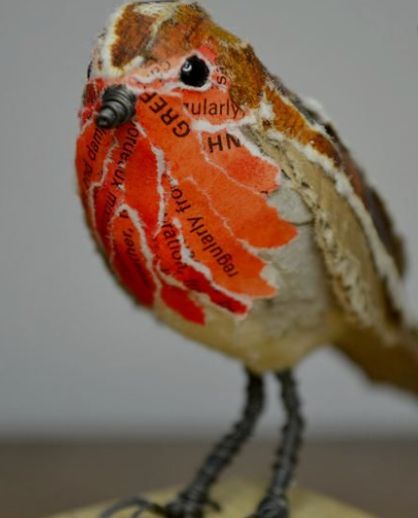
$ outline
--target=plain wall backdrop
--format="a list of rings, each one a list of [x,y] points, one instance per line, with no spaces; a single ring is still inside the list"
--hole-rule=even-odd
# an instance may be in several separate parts
[[[75,185],[73,158],[77,127],[76,118],[93,40],[118,2],[114,0],[0,0],[0,164],[0,436],[67,436],[131,434],[197,434],[225,428],[238,413],[243,381],[239,365],[190,342],[157,324],[150,315],[134,306],[106,272],[85,227]],[[218,22],[252,43],[263,62],[297,92],[320,100],[386,200],[407,242],[410,255],[410,273],[407,280],[408,299],[418,318],[418,160],[418,3],[414,0],[227,0],[202,1]],[[312,434],[417,434],[418,407],[412,399],[383,388],[372,389],[360,374],[326,348],[307,359],[298,371]],[[264,432],[276,430],[279,420],[274,386],[270,386],[270,410],[264,422]]]

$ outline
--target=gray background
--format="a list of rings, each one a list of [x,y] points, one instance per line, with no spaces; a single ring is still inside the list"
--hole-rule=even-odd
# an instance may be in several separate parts
[[[202,434],[227,425],[235,414],[240,401],[242,380],[238,365],[191,343],[158,325],[149,315],[137,309],[109,276],[97,256],[83,221],[74,181],[73,154],[77,128],[76,116],[93,40],[117,2],[113,0],[0,0],[0,54],[1,78],[0,101],[0,238],[0,436],[48,436]],[[263,61],[297,91],[320,99],[390,205],[400,228],[408,238],[411,271],[406,285],[409,299],[418,317],[417,147],[418,121],[418,5],[416,0],[261,0],[209,0],[202,2],[222,24],[252,42]],[[307,360],[299,370],[312,435],[342,435],[415,434],[418,427],[418,409],[412,400],[383,389],[374,390],[331,351],[323,350]],[[264,422],[264,432],[275,429],[278,410],[271,409]]]

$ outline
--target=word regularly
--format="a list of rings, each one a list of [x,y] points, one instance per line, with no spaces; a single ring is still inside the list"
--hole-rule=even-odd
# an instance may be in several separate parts
[[[202,250],[207,253],[208,253],[214,257],[219,265],[223,268],[224,272],[231,278],[235,277],[240,274],[233,262],[233,258],[231,254],[225,252],[223,248],[218,243],[213,235],[208,230],[205,223],[204,217],[200,216],[188,218],[188,221],[191,225],[190,234],[196,233],[200,238],[203,246]]]
[[[210,232],[205,221],[204,217],[199,215],[199,216],[186,218],[190,226],[189,230],[190,234],[196,234],[200,239],[203,246],[202,251],[212,256],[227,275],[231,278],[235,277],[240,274],[234,263],[233,256],[225,251],[223,247],[221,247],[214,236]],[[174,186],[171,193],[173,200],[175,200],[177,207],[177,213],[181,214],[187,212],[193,208],[191,203],[185,198],[182,190]]]
[[[208,115],[213,116],[224,116],[235,119],[240,115],[240,116],[244,115],[244,111],[238,106],[229,99],[225,102],[227,103],[211,102],[206,98],[200,102],[192,102],[184,104],[185,108],[194,116],[204,116]]]

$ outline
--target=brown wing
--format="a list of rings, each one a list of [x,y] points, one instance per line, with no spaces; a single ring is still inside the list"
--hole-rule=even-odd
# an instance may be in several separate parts
[[[377,231],[388,252],[392,256],[401,275],[405,275],[407,264],[404,244],[402,239],[396,231],[393,221],[383,200],[373,187],[368,184],[364,171],[354,159],[348,149],[342,141],[333,125],[329,122],[325,121],[318,112],[307,106],[305,102],[296,94],[284,86],[280,80],[275,77],[275,83],[278,88],[311,123],[315,123],[323,127],[337,149],[341,160],[341,167],[345,172],[357,195],[360,197],[371,216]]]
[[[371,380],[391,384],[401,389],[418,394],[418,330],[405,325],[395,326],[397,338],[388,346],[384,338],[386,324],[389,320],[389,313],[379,324],[369,328],[356,325],[348,325],[344,333],[334,343],[344,355],[360,367]],[[280,89],[311,124],[320,124],[338,151],[340,169],[348,178],[356,194],[369,213],[379,236],[387,251],[394,260],[400,274],[405,273],[406,263],[403,242],[396,232],[392,221],[383,201],[375,190],[369,185],[363,172],[339,137],[335,129],[329,122],[325,122],[317,112],[307,107],[300,98],[287,90],[279,83]],[[363,274],[357,279],[356,284],[363,282],[367,278],[368,293],[376,292],[367,305],[376,307],[388,301],[383,292],[379,292],[379,283],[373,280],[373,274],[364,270]],[[344,249],[355,253],[357,262],[366,264],[367,254],[360,255],[361,249],[368,245],[360,240],[350,243]],[[321,183],[317,183],[317,191],[328,197],[329,196]],[[333,215],[334,205],[338,203],[336,198],[328,207],[328,212]],[[306,164],[301,167],[308,176],[311,165]],[[354,220],[350,225],[353,235],[361,230],[355,231]],[[335,215],[341,218],[341,206]],[[344,217],[349,219],[350,213],[346,211]],[[324,176],[319,182],[326,182]],[[294,157],[296,152],[291,151]]]
[[[333,126],[328,122],[324,127],[339,149],[343,160],[343,167],[356,193],[362,200],[371,216],[377,231],[388,252],[394,259],[400,274],[403,275],[406,271],[407,263],[405,249],[403,241],[396,231],[394,224],[383,200],[373,187],[368,184],[364,172],[351,155],[348,149],[342,142]]]

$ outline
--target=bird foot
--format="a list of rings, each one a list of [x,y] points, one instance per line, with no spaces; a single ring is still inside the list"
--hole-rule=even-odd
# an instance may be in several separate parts
[[[166,518],[204,518],[205,514],[204,508],[209,507],[218,512],[221,510],[220,506],[216,503],[209,500],[205,503],[196,502],[180,497],[173,502],[165,506],[153,503],[145,499],[138,497],[134,497],[115,504],[101,514],[99,518],[116,518],[119,513],[132,509],[134,511],[130,518],[138,518],[145,512]]]
[[[260,505],[258,509],[255,514],[248,518],[289,518],[290,514],[289,507],[287,500],[284,498],[279,499],[275,498],[266,498]]]
[[[169,504],[165,507],[166,517],[169,518],[204,518],[205,514],[205,507],[208,508],[208,507],[217,512],[221,511],[220,505],[213,501],[209,500],[201,502],[197,502],[187,498],[179,496],[175,501]]]

